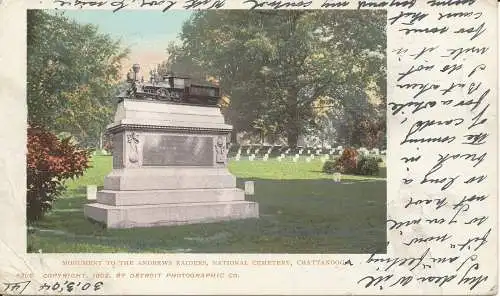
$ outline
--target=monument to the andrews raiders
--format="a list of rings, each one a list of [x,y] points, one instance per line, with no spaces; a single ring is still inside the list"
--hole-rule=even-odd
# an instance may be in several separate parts
[[[160,77],[153,72],[149,81],[138,80],[139,65],[134,65],[133,70],[128,76],[130,87],[120,100],[113,123],[108,126],[107,131],[112,137],[113,145],[113,171],[104,179],[104,189],[97,193],[97,203],[85,204],[84,213],[86,217],[106,224],[108,228],[150,227],[156,226],[201,223],[258,217],[258,203],[245,201],[244,192],[236,187],[236,178],[227,171],[227,142],[232,126],[226,124],[217,104],[220,97],[219,87],[191,84],[189,78],[170,75]]]

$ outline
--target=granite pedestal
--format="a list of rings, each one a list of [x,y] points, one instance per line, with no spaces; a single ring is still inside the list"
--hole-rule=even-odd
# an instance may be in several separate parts
[[[129,99],[121,102],[118,106],[114,122],[107,128],[113,139],[113,171],[104,179],[104,189],[97,193],[97,203],[87,204],[84,208],[85,217],[104,223],[109,228],[147,227],[212,222],[259,217],[258,203],[245,201],[244,191],[236,187],[236,178],[227,170],[227,153],[226,140],[233,127],[224,123],[220,108],[174,104],[156,101],[134,100]]]

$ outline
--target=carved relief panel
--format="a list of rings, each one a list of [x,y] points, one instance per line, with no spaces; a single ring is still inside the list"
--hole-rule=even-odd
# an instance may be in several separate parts
[[[215,140],[215,155],[216,163],[220,165],[225,165],[227,164],[227,160],[228,150],[225,136],[217,136]]]
[[[129,168],[140,167],[142,166],[143,158],[142,153],[142,149],[143,143],[141,134],[134,131],[127,131],[125,141],[126,139],[125,148],[126,146],[125,153],[125,167]]]

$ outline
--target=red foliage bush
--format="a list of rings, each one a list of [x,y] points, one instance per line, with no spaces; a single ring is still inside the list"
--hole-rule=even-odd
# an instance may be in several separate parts
[[[41,219],[46,212],[51,209],[53,201],[61,194],[64,189],[64,180],[81,176],[89,166],[89,152],[85,150],[81,150],[69,142],[70,138],[60,140],[52,133],[40,127],[28,126],[27,183],[27,216],[28,222],[32,222]]]
[[[343,173],[355,173],[356,171],[357,166],[358,154],[357,150],[353,148],[345,148],[342,154],[336,161],[335,167]]]

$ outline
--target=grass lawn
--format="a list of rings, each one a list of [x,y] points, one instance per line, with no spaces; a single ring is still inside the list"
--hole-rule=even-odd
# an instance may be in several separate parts
[[[385,168],[381,168],[380,176],[375,177],[353,176],[343,176],[342,183],[334,183],[331,176],[321,173],[322,163],[318,160],[310,162],[279,162],[273,159],[267,162],[242,160],[230,162],[229,169],[238,179],[238,187],[243,189],[243,181],[255,180],[255,195],[246,197],[259,203],[261,218],[217,223],[150,228],[122,229],[107,229],[86,219],[83,214],[83,204],[87,203],[85,186],[92,184],[102,186],[104,176],[111,172],[111,156],[95,156],[91,167],[82,178],[67,183],[68,189],[63,198],[56,201],[54,208],[46,217],[28,231],[28,252],[57,253],[61,252],[74,253],[136,252],[163,253],[191,252],[196,253],[386,253],[386,191]]]

